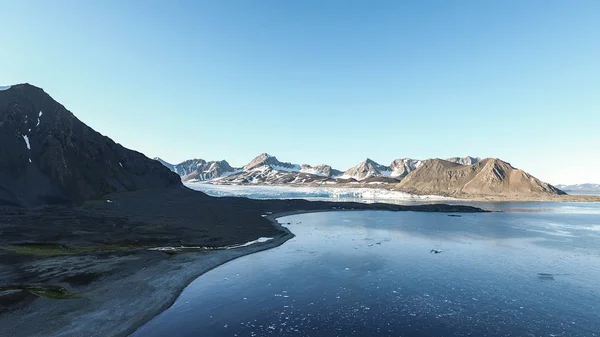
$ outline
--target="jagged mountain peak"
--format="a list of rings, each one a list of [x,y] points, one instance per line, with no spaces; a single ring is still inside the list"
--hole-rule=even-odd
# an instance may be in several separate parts
[[[183,181],[197,180],[202,181],[219,178],[240,171],[230,166],[228,162],[224,160],[216,161],[208,161],[198,158],[186,160],[178,164],[174,165],[167,162],[156,156],[155,159],[168,168],[179,175]]]
[[[266,153],[262,153],[253,159],[251,162],[244,166],[243,170],[248,171],[263,167],[267,168],[285,170],[293,170],[291,169],[299,170],[301,166],[292,164],[288,162],[281,162],[274,156],[270,155]]]
[[[395,160],[390,164],[390,168],[392,172],[391,176],[397,179],[402,179],[410,173],[422,165],[422,161],[420,160],[408,158],[400,158]]]
[[[389,168],[374,161],[368,158],[361,162],[357,165],[345,171],[343,177],[346,178],[352,178],[358,180],[362,180],[367,178],[376,177],[390,177],[391,173]]]

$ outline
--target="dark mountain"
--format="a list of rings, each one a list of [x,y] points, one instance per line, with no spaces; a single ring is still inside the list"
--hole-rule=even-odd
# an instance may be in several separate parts
[[[0,163],[0,204],[27,206],[62,203],[75,203],[90,199],[99,198],[108,193],[162,187],[181,184],[180,178],[158,162],[150,159],[138,152],[127,149],[95,131],[79,120],[62,105],[55,101],[41,89],[28,84],[20,84],[0,91]]]
[[[176,173],[175,170],[175,165],[169,163],[165,161],[158,157],[155,157],[154,160],[158,161],[170,170]]]

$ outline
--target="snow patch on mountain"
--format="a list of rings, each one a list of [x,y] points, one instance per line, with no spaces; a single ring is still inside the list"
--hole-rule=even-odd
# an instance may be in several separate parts
[[[327,177],[327,175],[314,168],[301,168],[299,172],[307,174],[310,174],[319,176],[323,177]]]
[[[13,86],[9,85],[7,86],[0,86],[0,91],[4,91],[9,89]]]
[[[299,172],[301,171],[301,167],[298,165],[286,166],[274,165],[270,165],[271,168],[278,171],[291,172]]]
[[[29,138],[27,135],[22,135],[23,138],[26,144],[28,150],[32,150],[31,149]]]

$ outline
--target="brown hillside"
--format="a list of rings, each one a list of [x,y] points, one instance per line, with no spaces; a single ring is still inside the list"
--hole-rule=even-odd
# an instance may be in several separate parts
[[[566,193],[540,180],[521,170],[514,168],[508,163],[498,159],[488,158],[473,165],[462,165],[439,159],[426,160],[422,166],[405,177],[395,188],[406,192],[418,194],[432,194],[459,197],[494,196],[526,196],[549,195],[560,195]]]

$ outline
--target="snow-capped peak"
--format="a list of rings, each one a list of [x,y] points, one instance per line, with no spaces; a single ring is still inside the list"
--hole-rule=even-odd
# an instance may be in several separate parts
[[[269,168],[279,171],[296,172],[300,171],[300,165],[297,165],[286,162],[280,162],[277,158],[266,153],[262,153],[256,157],[249,163],[244,167],[244,171],[249,171],[257,169],[263,170]]]

